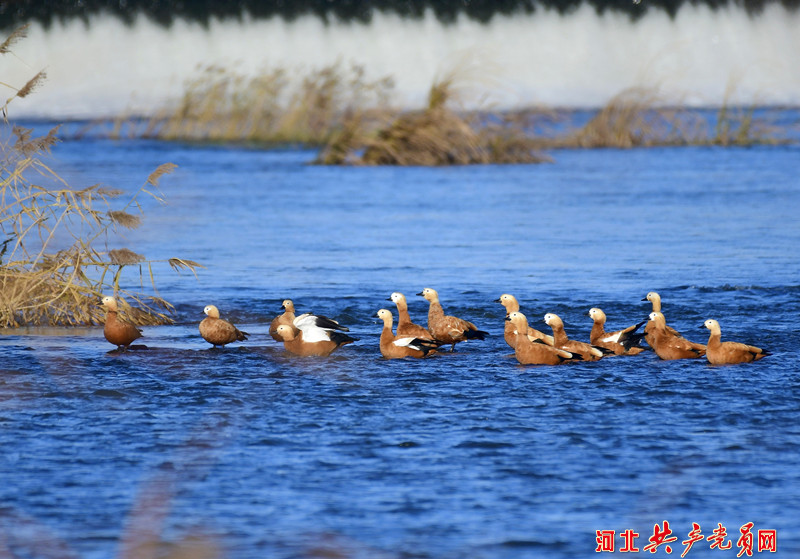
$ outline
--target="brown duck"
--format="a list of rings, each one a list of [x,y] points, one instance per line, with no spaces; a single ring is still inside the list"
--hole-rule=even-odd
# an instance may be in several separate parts
[[[214,347],[220,346],[223,347],[227,344],[237,341],[245,341],[249,335],[248,333],[241,331],[228,321],[220,318],[219,310],[213,305],[209,305],[205,307],[203,312],[208,316],[199,323],[199,330],[202,337]]]
[[[426,328],[411,321],[408,309],[406,297],[401,292],[393,292],[387,300],[394,302],[397,305],[398,315],[397,336],[416,338],[422,340],[428,340],[433,341],[433,336]]]
[[[269,332],[270,335],[274,340],[283,342],[283,340],[276,332],[279,325],[283,324],[291,326],[295,331],[295,335],[298,333],[294,327],[293,322],[295,318],[295,308],[293,302],[287,299],[282,302],[283,313],[272,320],[270,325]]]
[[[428,321],[428,330],[436,340],[444,344],[451,344],[450,352],[453,352],[456,344],[470,339],[484,339],[488,332],[479,330],[474,324],[463,319],[452,316],[445,315],[439,300],[438,294],[434,289],[426,288],[416,295],[424,297],[429,302]]]
[[[516,298],[510,294],[502,294],[499,299],[495,301],[503,305],[506,310],[506,319],[511,313],[520,311],[520,306]],[[529,339],[533,342],[540,340],[548,345],[552,346],[554,342],[553,337],[542,332],[532,327],[528,326],[527,335]],[[511,348],[515,348],[517,329],[516,325],[511,321],[506,320],[504,327],[504,339]]]
[[[525,333],[528,329],[528,321],[524,314],[517,312],[512,312],[504,319],[514,326],[516,340],[514,341],[515,357],[520,364],[527,365],[531,364],[546,365],[557,365],[568,362],[582,360],[582,356],[538,342],[531,341]]]
[[[377,312],[377,316],[383,321],[383,327],[380,338],[380,351],[383,357],[387,359],[393,359],[409,357],[418,358],[426,357],[430,352],[435,351],[437,344],[431,340],[425,340],[408,336],[403,336],[395,335],[392,331],[393,321],[393,317],[390,311],[386,309],[381,309]]]
[[[664,315],[660,312],[651,312],[649,316],[650,322],[654,324],[649,335],[648,343],[662,360],[689,359],[703,357],[706,353],[706,346],[698,343],[692,342],[679,335],[675,335],[667,329]]]
[[[547,313],[544,317],[544,321],[552,328],[554,341],[554,347],[565,350],[571,353],[576,353],[581,355],[584,360],[589,361],[595,361],[601,359],[604,355],[612,351],[596,347],[588,343],[569,339],[565,331],[562,319],[557,315],[553,313]]]
[[[638,344],[644,337],[645,333],[637,333],[637,331],[646,321],[642,321],[624,329],[612,332],[606,332],[604,328],[607,318],[604,312],[598,308],[590,308],[588,315],[593,321],[593,326],[590,335],[590,344],[611,350],[617,355],[635,355],[646,350]]]
[[[118,304],[115,298],[110,296],[106,296],[102,298],[102,303],[106,310],[106,318],[104,328],[104,335],[108,342],[117,346],[117,350],[127,350],[131,343],[142,336],[141,330],[129,323],[122,321],[118,315]]]
[[[705,321],[704,326],[710,330],[710,336],[707,346],[706,357],[709,363],[716,365],[725,364],[732,364],[756,361],[766,356],[769,352],[757,347],[741,343],[728,341],[724,342],[721,341],[721,331],[719,323],[716,320],[710,319]]]
[[[641,301],[650,301],[652,305],[652,312],[662,312],[662,304],[660,295],[657,292],[651,291]],[[652,347],[651,338],[652,340],[652,332],[655,326],[652,320],[651,320],[646,323],[644,330],[645,336],[645,341]],[[666,331],[675,336],[681,337],[680,333],[670,326],[666,325]]]
[[[348,330],[337,322],[324,316],[318,316],[309,313],[305,313],[295,318],[292,326],[283,324],[277,327],[276,334],[281,337],[286,351],[299,356],[327,356],[340,347],[347,344],[357,341],[346,334],[335,330]]]

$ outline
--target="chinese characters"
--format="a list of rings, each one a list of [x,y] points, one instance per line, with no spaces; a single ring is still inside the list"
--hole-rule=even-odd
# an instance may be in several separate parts
[[[777,552],[777,535],[775,529],[759,529],[754,532],[754,522],[747,522],[738,529],[739,536],[729,535],[725,526],[719,523],[707,535],[703,534],[700,524],[693,522],[691,528],[687,533],[687,538],[679,542],[683,547],[680,557],[685,557],[694,546],[707,545],[709,549],[730,550],[736,543],[737,557],[752,556],[754,552]],[[636,541],[640,537],[639,533],[631,529],[627,529],[617,534],[615,530],[596,530],[596,552],[636,552],[640,551],[654,553],[661,548],[668,554],[673,553],[673,548],[680,549],[676,543],[679,537],[674,534],[668,521],[664,520],[661,525],[655,524],[646,544],[639,548]],[[617,549],[617,539],[621,540]]]

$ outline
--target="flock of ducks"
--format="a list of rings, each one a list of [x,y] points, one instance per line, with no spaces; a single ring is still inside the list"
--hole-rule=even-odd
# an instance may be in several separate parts
[[[661,309],[661,299],[658,293],[650,292],[643,300],[653,304],[649,319],[613,332],[605,332],[606,314],[599,308],[591,308],[587,314],[594,322],[588,342],[570,339],[565,332],[563,321],[557,314],[547,313],[543,319],[553,332],[546,334],[530,326],[516,298],[508,293],[495,300],[506,309],[504,338],[520,364],[555,365],[578,361],[595,361],[610,355],[636,355],[648,349],[640,344],[644,341],[663,360],[706,358],[713,365],[757,361],[770,353],[758,347],[730,341],[722,342],[719,322],[707,319],[704,324],[710,331],[708,344],[689,341],[667,324]],[[403,293],[395,292],[387,299],[396,305],[398,317],[397,329],[393,330],[393,316],[391,310],[379,309],[376,316],[384,323],[380,338],[380,352],[385,359],[426,357],[449,345],[451,353],[457,344],[472,339],[483,340],[488,333],[477,328],[472,322],[445,314],[436,289],[426,288],[418,294],[429,302],[427,327],[413,323],[410,318],[407,301]],[[283,313],[271,320],[269,334],[292,354],[303,356],[327,356],[340,347],[357,340],[344,333],[350,330],[329,317],[306,313],[296,316],[293,302],[287,299],[282,302]],[[248,334],[221,317],[217,307],[209,305],[204,308],[205,317],[199,324],[200,335],[214,347],[223,347],[230,343],[247,340]],[[101,300],[107,314],[104,329],[106,339],[123,351],[142,335],[141,330],[119,318],[117,301],[108,295]]]

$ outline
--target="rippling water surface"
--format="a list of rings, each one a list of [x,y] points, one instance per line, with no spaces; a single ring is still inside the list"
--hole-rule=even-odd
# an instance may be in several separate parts
[[[696,544],[686,556],[736,556],[740,526],[777,531],[777,558],[800,555],[796,520],[800,511],[798,340],[800,228],[800,151],[795,147],[563,151],[553,153],[555,164],[442,168],[331,168],[307,165],[314,153],[85,140],[58,145],[52,163],[75,187],[99,182],[135,191],[157,165],[169,161],[180,167],[160,182],[168,205],[147,204],[144,225],[118,243],[154,259],[181,256],[205,264],[197,277],[157,269],[160,293],[177,305],[176,325],[144,328],[148,350],[111,354],[99,328],[4,331],[0,337],[0,547],[15,557],[121,557],[154,538],[169,546],[198,546],[228,557],[293,557],[570,558],[595,556],[597,530],[614,530],[618,552],[626,529],[638,531],[637,548],[644,549],[656,523],[670,522],[675,557],[696,521],[708,537],[721,522],[734,548],[711,553],[708,541]],[[602,307],[613,329],[640,321],[650,310],[641,297],[653,289],[661,293],[668,321],[692,340],[706,341],[705,318],[719,319],[724,337],[763,346],[773,354],[756,364],[715,368],[702,361],[661,362],[653,353],[560,367],[520,367],[502,338],[504,309],[493,300],[512,292],[537,328],[546,312],[560,313],[572,338],[588,339],[590,306]],[[380,327],[373,316],[393,290],[407,294],[413,320],[424,323],[428,304],[414,294],[426,287],[437,288],[446,312],[470,319],[492,336],[424,361],[384,361],[377,350]],[[265,333],[285,297],[299,308],[339,318],[359,340],[328,358],[293,358]],[[211,351],[196,331],[204,306],[212,302],[251,335],[250,341]]]

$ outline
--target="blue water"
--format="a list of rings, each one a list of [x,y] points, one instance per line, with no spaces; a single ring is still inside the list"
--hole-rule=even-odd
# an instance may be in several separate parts
[[[82,139],[56,145],[50,164],[75,187],[101,183],[134,192],[160,163],[173,162],[180,167],[160,180],[167,205],[148,202],[143,226],[109,245],[126,246],[155,260],[178,256],[203,263],[197,277],[155,265],[160,293],[176,305],[175,325],[144,328],[147,350],[111,355],[99,327],[2,331],[0,344],[0,557],[132,557],[136,546],[153,538],[167,546],[160,556],[194,544],[219,557],[596,558],[596,530],[610,530],[636,530],[639,550],[665,519],[675,532],[674,557],[696,521],[706,537],[722,522],[734,546],[725,553],[698,542],[686,557],[735,557],[740,526],[777,530],[778,553],[764,556],[797,557],[800,553],[797,525],[800,499],[800,392],[798,346],[800,226],[800,150],[795,146],[740,149],[701,148],[553,151],[554,164],[436,168],[333,168],[308,165],[315,153],[302,150],[271,151],[147,142]],[[773,354],[756,364],[715,368],[701,361],[662,362],[652,353],[560,367],[521,367],[502,338],[504,309],[494,302],[504,291],[516,295],[532,324],[544,331],[543,314],[560,313],[572,338],[588,340],[590,306],[603,307],[612,329],[638,322],[650,311],[641,299],[651,289],[661,293],[668,322],[694,341],[706,341],[705,318],[719,319],[724,337],[763,346]],[[378,351],[377,311],[394,290],[406,293],[414,321],[425,323],[426,302],[413,294],[425,287],[437,288],[446,312],[468,318],[492,335],[427,360],[383,361]],[[359,341],[325,358],[292,358],[266,332],[285,297],[299,308],[338,318]],[[215,304],[252,338],[221,351],[210,350],[196,330],[206,304]],[[124,280],[133,289],[139,278],[133,269]]]

